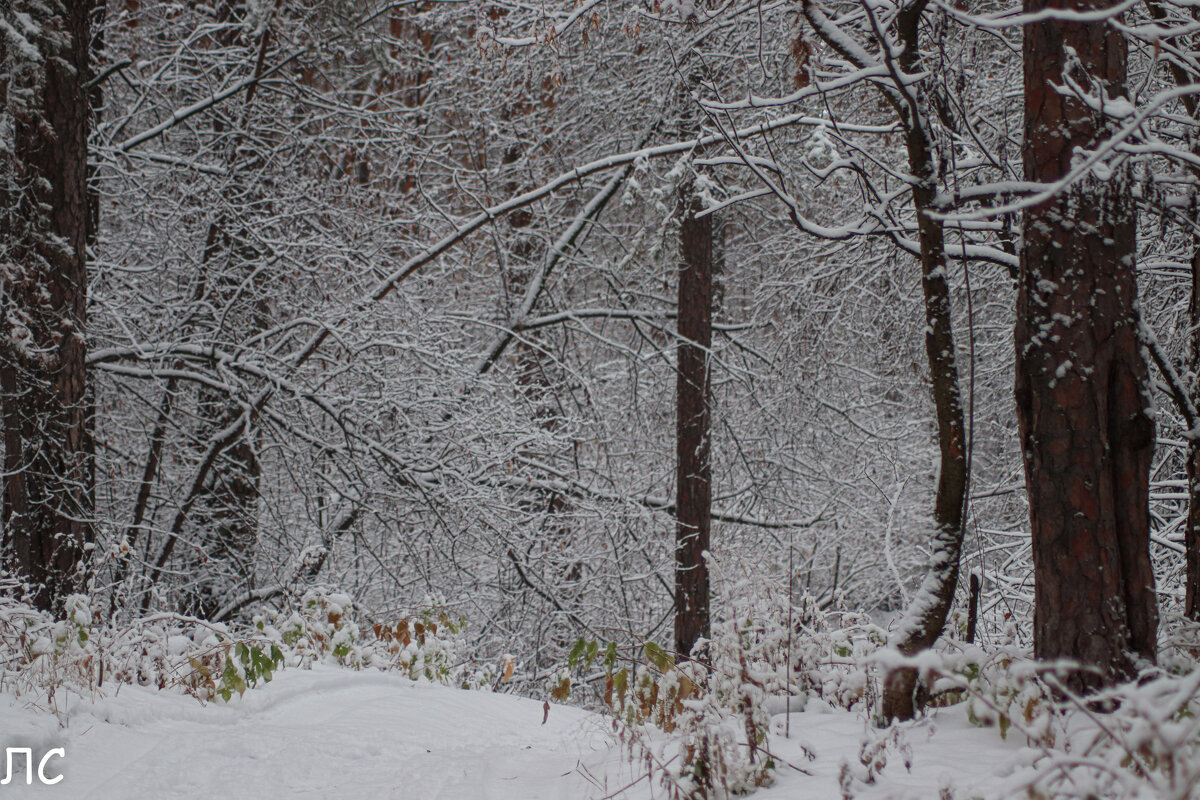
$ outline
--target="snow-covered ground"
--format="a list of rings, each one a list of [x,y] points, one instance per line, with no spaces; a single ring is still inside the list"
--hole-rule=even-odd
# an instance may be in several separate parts
[[[553,705],[544,724],[543,703],[512,696],[413,683],[395,675],[319,667],[281,671],[272,682],[230,702],[202,706],[189,696],[128,686],[96,698],[73,697],[64,708],[65,727],[55,715],[29,707],[29,699],[0,694],[0,747],[32,747],[36,758],[52,747],[64,747],[67,756],[48,762],[48,776],[61,772],[65,778],[55,786],[24,785],[24,766],[12,784],[0,787],[0,799],[27,797],[115,800],[168,800],[172,798],[315,798],[508,800],[663,797],[663,789],[638,778],[644,772],[610,736],[604,718],[576,708]],[[888,752],[889,763],[876,785],[859,787],[859,797],[934,799],[943,785],[952,785],[961,799],[978,792],[1004,797],[1004,776],[1031,754],[1014,741],[1002,741],[996,731],[971,728],[960,709],[949,709],[905,732],[913,767],[907,772],[901,751]],[[776,784],[754,796],[763,800],[840,798],[837,777],[843,759],[857,761],[865,724],[861,715],[824,709],[815,701],[802,713],[792,714],[790,740],[782,735],[784,716],[776,716],[771,746],[778,757],[813,774],[805,775],[783,764],[776,773]],[[804,758],[802,744],[815,754],[815,761]]]

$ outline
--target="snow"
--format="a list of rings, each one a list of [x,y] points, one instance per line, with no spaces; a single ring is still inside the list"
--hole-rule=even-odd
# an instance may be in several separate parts
[[[0,725],[7,746],[33,746],[36,755],[53,746],[65,747],[66,757],[52,763],[67,776],[59,786],[6,787],[3,795],[125,800],[215,797],[296,798],[581,798],[596,793],[586,774],[617,774],[618,754],[602,731],[600,718],[571,707],[552,707],[544,726],[542,703],[508,695],[457,690],[380,673],[318,667],[311,670],[284,670],[269,684],[227,704],[201,706],[189,696],[125,685],[113,696],[92,701],[76,697],[68,710],[69,724],[62,730],[53,716],[8,703],[0,704]]]
[[[74,697],[60,705],[63,720],[9,694],[0,694],[0,742],[6,747],[32,747],[36,759],[52,747],[64,747],[65,757],[51,760],[48,773],[66,776],[56,786],[25,785],[22,759],[14,783],[0,790],[4,798],[55,797],[95,800],[170,800],[174,798],[394,798],[408,800],[518,800],[620,797],[635,800],[667,796],[660,783],[645,780],[640,758],[613,739],[608,719],[571,706],[552,705],[543,725],[543,702],[504,694],[458,690],[383,673],[319,666],[311,670],[290,669],[232,702],[203,705],[184,694],[126,685],[106,696]],[[855,783],[856,796],[865,800],[936,797],[942,787],[1003,797],[1008,775],[1032,760],[1020,737],[970,726],[961,707],[941,710],[897,735],[902,748],[885,750],[889,764],[871,785]],[[823,800],[839,797],[838,777],[844,760],[860,770],[859,752],[864,738],[881,738],[860,713],[836,710],[819,700],[810,700],[804,712],[792,714],[790,739],[784,735],[785,714],[772,717],[770,747],[779,762],[774,785],[753,795],[764,800]]]

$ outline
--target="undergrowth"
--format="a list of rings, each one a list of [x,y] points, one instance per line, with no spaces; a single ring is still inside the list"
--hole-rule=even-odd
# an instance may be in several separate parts
[[[60,620],[18,600],[15,584],[0,592],[0,689],[65,718],[65,698],[69,692],[94,697],[125,684],[185,692],[203,702],[227,701],[271,680],[278,670],[327,663],[353,669],[373,669],[401,674],[409,678],[468,688],[490,688],[513,677],[511,658],[498,665],[476,663],[467,653],[466,620],[452,615],[441,601],[428,598],[415,612],[384,620],[368,620],[345,594],[329,589],[311,589],[275,612],[255,616],[250,624],[218,624],[174,614],[152,614],[123,626],[107,625],[85,595],[67,597]]]
[[[1025,797],[1031,800],[1080,800],[1087,798],[1190,800],[1200,797],[1200,626],[1174,617],[1163,621],[1160,666],[1146,668],[1137,680],[1084,699],[1073,695],[1062,680],[1064,665],[1039,663],[1010,636],[980,647],[945,638],[935,650],[906,661],[885,647],[886,633],[862,615],[825,608],[810,596],[795,602],[746,590],[726,598],[727,614],[685,659],[653,642],[627,643],[580,638],[545,687],[553,700],[590,703],[606,712],[615,735],[672,800],[726,800],[771,784],[780,768],[806,772],[806,764],[785,763],[772,749],[785,730],[782,714],[813,704],[860,714],[865,730],[857,756],[843,761],[837,777],[843,799],[850,800],[914,758],[908,739],[915,728],[934,725],[934,715],[958,715],[1029,752],[995,797]],[[328,664],[356,670],[377,670],[464,688],[497,689],[513,679],[518,667],[512,655],[493,663],[473,659],[464,620],[430,597],[411,612],[380,620],[361,612],[347,595],[329,588],[311,590],[243,624],[224,625],[172,614],[154,614],[119,627],[107,622],[85,595],[70,596],[59,619],[19,602],[14,586],[0,585],[0,689],[66,719],[67,695],[101,696],[128,684],[189,694],[202,702],[229,702],[286,669]],[[878,725],[878,689],[883,673],[902,664],[917,667],[928,706],[925,716],[912,723]],[[944,800],[960,797],[948,784],[938,794]]]

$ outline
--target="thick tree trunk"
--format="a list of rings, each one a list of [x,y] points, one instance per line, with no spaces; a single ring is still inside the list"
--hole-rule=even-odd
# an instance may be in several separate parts
[[[1016,327],[1016,394],[1027,481],[1035,572],[1035,652],[1040,659],[1073,659],[1084,667],[1072,675],[1070,684],[1080,691],[1133,675],[1140,659],[1155,659],[1157,616],[1149,551],[1148,475],[1154,442],[1147,369],[1139,343],[1135,254],[1135,216],[1127,170],[1119,169],[1110,176],[1088,175],[1053,198],[1025,212]],[[1026,28],[1024,49],[1026,113],[1025,176],[1029,181],[1052,182],[1066,175],[1079,151],[1095,148],[1109,130],[1105,120],[1084,103],[1060,92],[1068,48],[1088,75],[1075,68],[1069,77],[1107,98],[1120,99],[1125,91],[1126,45],[1120,33],[1105,23],[1055,21],[1038,22]],[[1025,1],[1025,11],[1032,14],[1052,5],[1082,11],[1111,6],[1107,3]]]
[[[84,561],[87,545],[94,539],[85,371],[87,192],[87,156],[89,3],[57,0],[10,0],[0,12],[11,33],[0,38],[0,74],[8,72],[8,84],[2,87],[6,116],[12,121],[11,140],[0,142],[0,393],[4,431],[3,524],[13,566],[33,587],[36,606],[58,611],[65,595],[85,589]],[[17,44],[13,31],[26,40]]]
[[[709,595],[709,573],[703,554],[709,549],[711,510],[711,470],[710,457],[711,399],[709,354],[711,345],[713,294],[713,215],[695,216],[703,207],[690,179],[680,187],[679,200],[681,262],[678,279],[678,298],[677,417],[675,619],[675,649],[680,655],[689,656],[697,640],[710,634]]]

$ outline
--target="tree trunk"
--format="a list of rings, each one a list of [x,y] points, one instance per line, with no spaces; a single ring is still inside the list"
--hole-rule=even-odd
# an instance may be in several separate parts
[[[1070,677],[1070,685],[1081,691],[1133,675],[1140,659],[1155,659],[1157,616],[1149,551],[1149,467],[1155,441],[1147,369],[1140,346],[1135,267],[1135,215],[1127,169],[1119,168],[1110,176],[1087,175],[1051,199],[1025,211],[1016,326],[1016,395],[1030,509],[1035,576],[1034,651],[1041,659],[1072,659],[1083,666]],[[1027,181],[1055,182],[1069,171],[1077,149],[1094,149],[1109,131],[1104,117],[1054,87],[1064,84],[1065,53],[1069,48],[1088,74],[1075,67],[1069,77],[1109,99],[1125,94],[1126,46],[1121,34],[1105,22],[1038,22],[1026,27],[1024,53],[1026,111],[1024,161]],[[1106,0],[1094,4],[1075,1],[1052,5],[1083,11],[1111,6]],[[1033,14],[1053,4],[1045,0],[1025,0],[1025,11]]]
[[[891,635],[890,645],[907,657],[931,648],[942,634],[956,592],[964,529],[964,517],[969,479],[965,425],[952,323],[952,307],[947,275],[944,224],[928,214],[933,209],[940,176],[934,155],[933,131],[927,112],[924,86],[897,87],[910,102],[897,108],[904,125],[909,168],[916,180],[911,193],[917,221],[925,320],[925,346],[938,431],[939,467],[934,506],[930,564],[925,577],[898,627]],[[906,668],[892,671],[885,681],[882,710],[886,719],[911,719],[917,711],[917,670]],[[904,75],[920,72],[919,27],[923,4],[909,6],[897,19],[897,34],[905,49],[899,59]]]
[[[708,568],[703,555],[709,549],[711,510],[710,430],[711,426],[709,353],[711,345],[713,294],[713,215],[695,216],[704,207],[689,179],[679,189],[680,243],[681,259],[678,281],[678,329],[676,442],[677,446],[676,491],[675,647],[680,656],[688,656],[699,638],[710,635]]]
[[[935,156],[935,129],[929,115],[928,81],[899,80],[924,72],[919,38],[920,24],[927,2],[918,0],[906,6],[895,19],[895,32],[901,46],[898,62],[900,69],[893,84],[878,85],[884,98],[894,110],[903,130],[909,169],[913,178],[911,195],[917,226],[925,318],[925,345],[938,430],[939,474],[935,497],[931,559],[925,578],[901,622],[888,639],[890,647],[908,657],[932,646],[940,636],[957,587],[969,474],[963,410],[957,368],[943,222],[931,216],[943,169]],[[917,711],[917,671],[911,668],[891,669],[884,681],[881,712],[886,719],[910,719]],[[861,70],[869,67],[862,50],[811,0],[805,0],[801,6],[808,23],[827,45]],[[883,43],[890,52],[896,46],[891,41]]]
[[[32,586],[35,605],[46,610],[60,610],[64,596],[85,589],[84,560],[87,545],[94,540],[85,371],[87,192],[87,92],[90,3],[55,0],[12,0],[1,13],[11,32],[0,39],[0,74],[8,72],[8,85],[0,85],[12,133],[0,152],[0,312],[0,393],[4,431],[3,524],[12,565]],[[13,42],[13,31],[24,31],[25,42]]]

